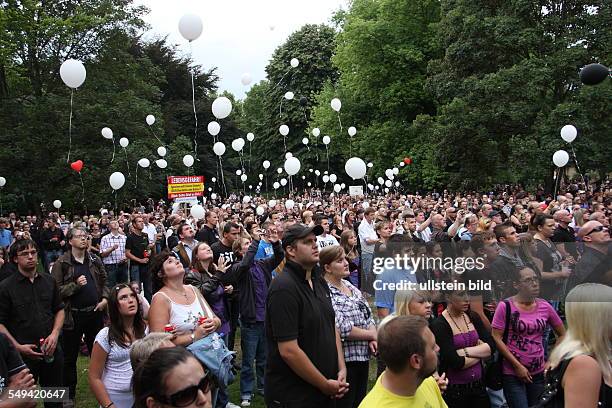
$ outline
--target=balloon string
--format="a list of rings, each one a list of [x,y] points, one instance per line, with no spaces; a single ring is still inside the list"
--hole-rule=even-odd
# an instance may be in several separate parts
[[[251,152],[252,146],[252,142],[249,142],[249,161],[248,159],[249,165],[249,173],[251,173],[251,161],[252,157],[251,153],[253,152]]]
[[[150,164],[149,169],[149,177],[151,181],[152,178],[152,172],[151,167],[152,167]]]
[[[113,136],[112,140],[113,144],[113,152],[111,160],[111,163],[113,163],[115,156],[115,140]]]
[[[226,198],[227,196],[227,189],[225,183],[224,177],[222,163],[222,159],[220,155],[219,158],[219,164],[221,181],[223,188],[225,196]]]
[[[2,199],[2,197],[1,190],[2,190],[0,187],[0,216],[3,216]]]
[[[570,143],[570,147],[571,147],[574,159],[575,164],[578,171],[581,176],[582,180],[585,185],[585,189],[587,186],[586,181],[582,172],[579,166],[574,148],[572,143]]]
[[[155,138],[160,142],[162,146],[165,146],[165,144],[159,139],[153,130],[151,126],[149,126],[149,129]]]
[[[287,152],[286,141],[286,136],[283,136],[284,150],[285,154]]]
[[[72,87],[71,91],[70,102],[69,127],[69,148],[67,158],[67,163],[69,163],[70,162],[71,146],[72,137],[71,136],[72,120],[73,112],[73,98],[74,90]]]
[[[330,165],[329,164],[329,154],[328,145],[326,145],[326,149],[327,163],[327,171],[329,172]]]
[[[79,174],[80,181],[82,189],[82,197],[81,202],[83,202],[85,201],[84,194],[85,193],[84,189],[84,185],[82,177],[81,172],[77,173]]]
[[[192,96],[192,101],[194,116],[195,121],[194,138],[194,149],[195,157],[199,162],[199,159],[197,155],[197,135],[198,121],[195,102],[195,92],[194,77],[194,73],[192,70],[191,74]]]
[[[279,119],[282,115],[282,107],[284,96],[281,97],[279,112]]]
[[[338,112],[337,111],[337,115],[340,128],[340,133],[342,133],[343,132],[343,128],[340,116],[340,113]]]
[[[128,156],[126,148],[125,147],[123,148],[126,158],[126,162],[128,173],[128,177],[131,177],[131,174],[129,164]]]
[[[305,123],[309,122],[308,121],[305,109],[302,105],[302,110],[304,115]]]
[[[285,77],[291,70],[292,69],[288,69],[283,75],[277,84],[272,88],[271,88],[270,92],[274,91],[275,88],[279,86]]]
[[[113,189],[114,198],[115,204],[115,213],[119,212],[118,211],[117,202],[117,190],[115,190]]]
[[[138,167],[139,167],[137,164],[135,171],[135,188],[137,188],[138,174]]]

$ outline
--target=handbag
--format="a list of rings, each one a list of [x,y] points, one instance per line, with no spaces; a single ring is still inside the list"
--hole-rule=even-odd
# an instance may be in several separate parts
[[[484,380],[487,387],[493,390],[501,390],[503,387],[503,382],[502,378],[503,372],[503,357],[497,349],[493,356],[485,367],[485,373]],[[511,314],[510,304],[508,300],[504,300],[505,306],[505,325],[502,339],[503,343],[507,343],[509,333],[509,329]]]
[[[221,388],[225,388],[234,381],[236,374],[232,366],[232,361],[236,353],[233,351],[229,351],[223,340],[218,333],[213,332],[186,347],[212,374]],[[215,316],[207,302],[203,301],[202,296],[199,290],[195,290],[196,295],[204,312],[207,317],[211,318]]]

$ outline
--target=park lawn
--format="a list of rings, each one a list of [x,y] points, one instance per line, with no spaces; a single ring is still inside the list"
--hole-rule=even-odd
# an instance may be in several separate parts
[[[77,365],[78,379],[76,399],[76,408],[96,408],[98,405],[89,387],[87,375],[87,371],[89,363],[89,359],[83,356],[79,356]],[[239,376],[237,376],[233,384],[230,385],[230,401],[236,405],[240,405],[240,395]],[[376,360],[371,358],[370,362],[369,389],[373,386],[376,379]],[[251,402],[251,408],[265,408],[265,404],[262,396],[256,395]],[[236,337],[236,345],[239,345],[240,339],[239,330]],[[238,351],[238,358],[241,359],[240,351]],[[38,406],[42,408],[42,403]]]

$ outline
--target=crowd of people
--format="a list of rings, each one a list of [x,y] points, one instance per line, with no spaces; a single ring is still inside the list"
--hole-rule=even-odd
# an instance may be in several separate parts
[[[119,212],[104,207],[94,215],[51,213],[0,218],[0,407],[34,406],[32,401],[9,399],[10,390],[66,386],[69,392],[64,402],[45,402],[45,407],[85,406],[76,397],[79,353],[89,355],[88,384],[100,407],[248,407],[260,396],[268,407],[496,407],[525,408],[548,403],[568,407],[597,407],[612,402],[612,252],[611,247],[612,191],[606,182],[595,189],[573,186],[553,197],[540,191],[533,195],[516,186],[504,186],[486,195],[477,192],[347,196],[312,190],[280,199],[237,195],[204,201],[204,219],[195,219],[186,205],[150,201]],[[230,402],[227,379],[213,365],[212,348],[229,350],[233,372],[239,373],[240,401]],[[369,390],[371,364],[378,366],[376,384]],[[194,351],[206,339],[212,349]],[[240,349],[240,360],[231,351]]]

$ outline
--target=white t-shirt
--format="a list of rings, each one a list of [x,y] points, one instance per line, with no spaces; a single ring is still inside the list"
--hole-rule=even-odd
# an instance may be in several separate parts
[[[119,392],[124,392],[131,393],[130,385],[133,373],[129,355],[130,349],[129,347],[124,348],[114,343],[111,345],[108,338],[109,331],[109,327],[104,327],[96,336],[95,341],[108,355],[106,360],[102,378],[103,383],[108,391]]]
[[[157,232],[156,228],[153,224],[149,223],[150,224],[145,224],[143,230],[147,235],[148,237],[149,243],[156,243],[155,236]]]
[[[335,245],[339,245],[339,244],[337,240],[333,235],[328,234],[324,237],[321,235],[317,236],[317,243],[319,250],[320,250],[325,247]]]
[[[374,229],[374,225],[370,223],[364,218],[359,225],[358,232],[362,250],[362,252],[369,253],[374,253],[374,244],[367,244],[366,239],[374,240],[379,239]]]
[[[422,231],[417,233],[419,237],[422,241],[427,242],[431,241],[431,230],[429,226]],[[419,225],[417,225],[417,230],[418,232]]]

